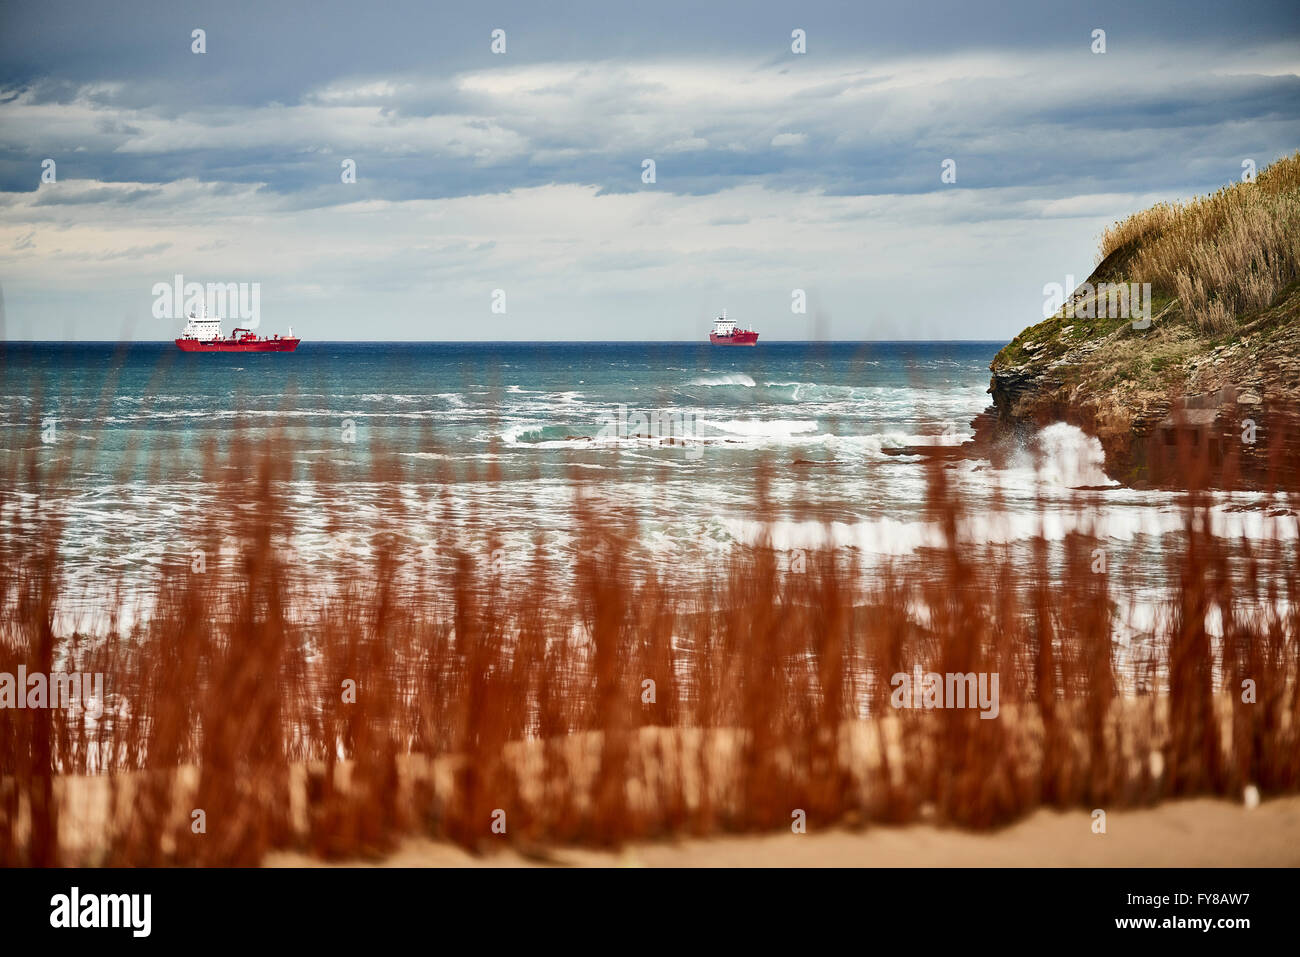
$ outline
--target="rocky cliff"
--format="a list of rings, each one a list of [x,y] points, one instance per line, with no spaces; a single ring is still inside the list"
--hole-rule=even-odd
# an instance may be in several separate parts
[[[1241,183],[1186,205],[1156,207],[1115,226],[1103,239],[1101,263],[1054,316],[1024,331],[998,353],[991,365],[993,407],[975,423],[977,440],[995,451],[1023,441],[1035,428],[1065,420],[1100,439],[1109,475],[1131,486],[1185,487],[1200,484],[1262,488],[1300,485],[1300,174],[1300,153],[1265,170],[1256,183]]]

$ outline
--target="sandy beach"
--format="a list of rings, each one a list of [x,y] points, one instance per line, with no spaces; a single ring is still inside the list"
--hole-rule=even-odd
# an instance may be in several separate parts
[[[618,852],[570,847],[524,852],[505,844],[500,852],[474,855],[452,844],[420,838],[406,839],[393,854],[378,861],[351,860],[328,863],[301,853],[272,852],[264,861],[268,867],[342,866],[441,867],[591,866],[598,867],[1271,867],[1300,867],[1300,797],[1291,796],[1263,802],[1257,807],[1213,799],[1171,801],[1152,808],[1110,811],[1105,834],[1093,834],[1088,812],[1039,810],[1003,830],[981,833],[924,825],[901,827],[876,826],[857,831],[836,828],[821,833],[732,836],[629,844]]]

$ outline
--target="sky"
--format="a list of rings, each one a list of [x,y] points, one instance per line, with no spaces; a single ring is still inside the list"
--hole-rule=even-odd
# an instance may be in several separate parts
[[[361,3],[0,2],[0,288],[6,339],[170,340],[184,321],[158,313],[157,283],[258,283],[261,331],[319,340],[700,340],[721,310],[771,340],[1009,339],[1044,316],[1045,285],[1087,278],[1104,227],[1154,202],[1204,195],[1300,147],[1300,8],[1293,2],[999,2],[679,2]]]

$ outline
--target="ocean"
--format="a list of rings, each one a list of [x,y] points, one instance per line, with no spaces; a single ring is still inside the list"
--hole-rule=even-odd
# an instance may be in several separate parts
[[[703,578],[733,549],[766,539],[785,552],[828,544],[851,550],[867,573],[884,561],[915,559],[943,538],[926,511],[926,471],[922,456],[889,454],[889,449],[963,442],[971,436],[970,421],[988,405],[989,364],[1000,342],[763,343],[752,349],[689,343],[305,343],[292,354],[181,354],[170,344],[6,343],[0,378],[0,451],[13,487],[3,507],[13,508],[39,494],[13,466],[26,449],[48,465],[64,460],[73,467],[59,501],[65,520],[60,549],[67,572],[89,583],[102,573],[141,582],[180,546],[202,510],[216,507],[203,476],[203,449],[279,432],[293,466],[288,497],[296,561],[323,569],[342,555],[365,556],[385,497],[397,494],[407,507],[402,544],[416,557],[492,530],[504,564],[523,564],[538,546],[562,561],[572,557],[572,507],[578,495],[632,527],[647,561],[663,563],[684,583]],[[960,532],[975,543],[1024,543],[1040,533],[1057,542],[1073,529],[1095,533],[1134,569],[1119,584],[1138,605],[1152,605],[1168,577],[1160,546],[1183,525],[1180,494],[1120,488],[1104,474],[1100,444],[1070,426],[1054,425],[1003,469],[978,461],[955,461],[946,473],[968,507]],[[1247,506],[1260,497],[1223,495],[1213,511],[1215,527],[1233,538],[1295,537],[1295,520]],[[382,451],[403,468],[397,483],[375,481],[371,466]],[[755,504],[765,496],[773,511],[760,517]]]

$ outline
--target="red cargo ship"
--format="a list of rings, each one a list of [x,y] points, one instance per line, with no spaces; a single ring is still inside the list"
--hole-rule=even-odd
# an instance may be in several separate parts
[[[751,330],[737,329],[735,321],[727,319],[725,309],[724,315],[714,321],[714,326],[710,336],[710,343],[717,345],[755,346],[759,337],[759,333]]]
[[[293,337],[291,326],[287,336],[276,335],[269,337],[263,337],[246,328],[236,328],[229,337],[222,337],[219,319],[211,319],[191,314],[181,336],[174,341],[178,348],[187,352],[293,352],[302,340]]]

